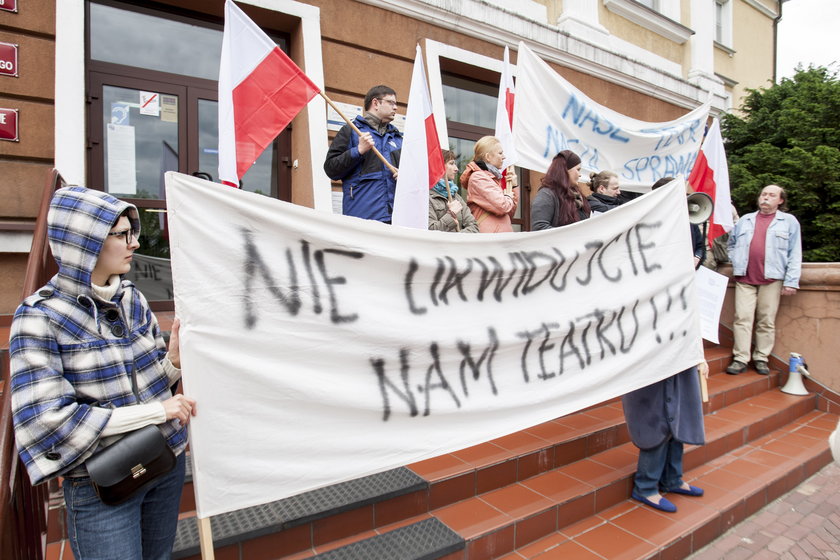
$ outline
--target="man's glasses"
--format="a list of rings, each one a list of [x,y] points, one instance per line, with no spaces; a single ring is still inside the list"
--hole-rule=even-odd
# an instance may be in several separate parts
[[[137,233],[133,229],[129,228],[129,229],[113,232],[109,232],[107,235],[110,237],[124,237],[125,239],[126,245],[128,248],[131,244],[132,240],[137,238]]]
[[[397,107],[398,103],[394,100],[389,100],[382,98],[378,98],[376,99],[382,103],[386,103],[392,107]]]

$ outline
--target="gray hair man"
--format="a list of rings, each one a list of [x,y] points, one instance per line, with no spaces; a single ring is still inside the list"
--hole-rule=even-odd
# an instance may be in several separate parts
[[[735,308],[733,361],[726,369],[727,373],[735,375],[745,372],[749,360],[753,329],[755,323],[755,344],[751,354],[756,371],[760,374],[769,374],[768,358],[775,341],[775,321],[781,295],[794,295],[799,287],[802,255],[801,246],[800,226],[795,217],[783,211],[787,198],[785,190],[776,185],[767,185],[761,192],[758,199],[759,211],[744,215],[736,224],[730,235],[728,247],[735,283]]]

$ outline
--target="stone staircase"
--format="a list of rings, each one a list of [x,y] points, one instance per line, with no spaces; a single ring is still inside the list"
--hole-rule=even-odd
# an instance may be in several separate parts
[[[596,559],[684,558],[822,468],[831,460],[826,439],[837,423],[838,397],[807,381],[811,395],[801,397],[784,394],[778,388],[785,364],[774,360],[772,375],[763,377],[751,370],[737,377],[722,373],[731,358],[731,350],[721,346],[705,347],[712,374],[709,380],[710,401],[704,405],[707,441],[705,446],[686,446],[685,479],[706,489],[704,498],[668,495],[680,510],[675,514],[660,513],[629,499],[638,451],[630,441],[618,399],[476,446],[383,473],[343,483],[276,502],[215,517],[211,519],[217,560],[319,559],[376,560],[443,559],[448,560],[589,558]],[[174,558],[200,559],[192,484],[186,483]]]

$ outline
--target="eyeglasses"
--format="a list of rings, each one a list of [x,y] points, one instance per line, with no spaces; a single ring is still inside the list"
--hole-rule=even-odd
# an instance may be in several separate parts
[[[124,237],[125,239],[126,245],[128,248],[131,244],[132,240],[137,238],[137,233],[133,229],[129,228],[129,229],[113,232],[109,232],[106,236],[113,237]]]
[[[390,100],[382,98],[375,98],[382,103],[386,103],[392,107],[397,107],[398,103],[394,100]]]

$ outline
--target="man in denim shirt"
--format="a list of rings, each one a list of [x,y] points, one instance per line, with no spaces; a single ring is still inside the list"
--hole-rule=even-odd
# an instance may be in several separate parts
[[[785,208],[786,192],[778,185],[768,185],[762,190],[758,200],[760,210],[741,217],[731,232],[728,247],[735,283],[734,360],[726,369],[727,373],[736,375],[745,371],[749,360],[753,326],[755,321],[755,344],[752,355],[756,371],[761,374],[769,374],[768,357],[775,342],[775,319],[781,295],[794,295],[799,287],[802,254],[801,249],[800,224],[793,216],[778,209]]]

